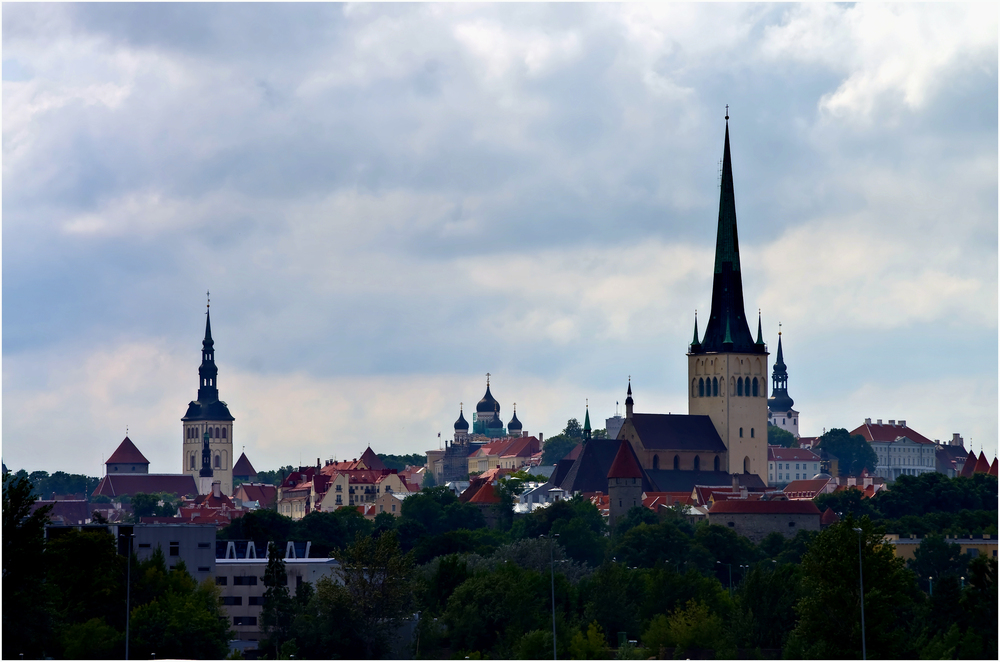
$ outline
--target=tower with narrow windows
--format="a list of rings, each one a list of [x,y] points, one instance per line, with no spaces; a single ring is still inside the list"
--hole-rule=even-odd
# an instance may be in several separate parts
[[[773,367],[772,376],[772,395],[768,400],[768,408],[769,424],[785,430],[799,438],[798,416],[799,412],[793,409],[794,400],[787,393],[788,378],[787,367],[784,361],[781,334],[779,330],[779,339],[777,351],[777,357]]]
[[[752,335],[745,312],[740,264],[734,189],[727,114],[711,310],[703,337],[699,339],[697,317],[688,354],[689,414],[709,416],[727,449],[727,471],[731,473],[754,473],[767,482],[767,426],[768,418],[766,373],[768,354],[762,335],[759,318],[756,340]]]
[[[210,312],[207,308],[205,335],[203,342],[201,364],[199,368],[199,386],[196,400],[189,403],[187,411],[182,419],[182,472],[193,476],[198,484],[203,468],[203,457],[206,450],[204,443],[207,439],[207,457],[210,469],[215,479],[221,481],[221,488],[224,494],[231,494],[233,487],[232,469],[234,460],[233,453],[233,423],[235,419],[230,413],[227,404],[219,399],[217,379],[218,371],[214,358],[214,342],[211,335]]]

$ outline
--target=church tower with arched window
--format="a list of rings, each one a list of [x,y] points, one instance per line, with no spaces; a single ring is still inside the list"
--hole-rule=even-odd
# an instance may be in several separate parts
[[[230,414],[227,404],[219,399],[217,379],[218,371],[214,358],[214,342],[211,334],[210,315],[207,309],[205,334],[202,350],[202,360],[199,369],[199,384],[197,400],[190,402],[186,413],[182,419],[182,472],[193,476],[197,484],[202,473],[204,448],[203,443],[207,439],[208,460],[215,479],[221,481],[221,488],[224,494],[231,494],[233,487],[232,469],[233,465],[233,427],[234,417]]]
[[[699,339],[697,320],[688,354],[689,414],[708,415],[727,449],[727,471],[731,473],[753,473],[767,480],[767,424],[768,418],[766,373],[768,354],[761,332],[759,319],[757,338],[753,337],[745,313],[740,264],[734,189],[727,114],[711,310],[703,338]]]

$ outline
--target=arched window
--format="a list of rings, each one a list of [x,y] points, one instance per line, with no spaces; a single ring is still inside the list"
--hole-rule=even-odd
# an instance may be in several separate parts
[[[735,395],[736,393],[736,383],[735,378],[731,377],[730,381],[730,385],[729,392],[730,397]]]
[[[720,472],[720,459],[718,455],[716,455],[714,459],[714,471],[718,472],[719,470]]]
[[[679,470],[679,464],[680,464],[679,460],[679,456],[675,455],[673,462],[673,466],[674,470]]]
[[[209,427],[207,431],[208,432],[208,436],[210,439],[213,438],[213,428],[211,427]]]
[[[215,429],[215,438],[220,438],[220,429],[221,428],[217,427]]]
[[[753,378],[752,387],[752,395],[756,398],[759,394],[759,390],[758,381],[756,377]]]
[[[741,426],[739,429],[739,437],[742,438],[743,436],[743,429]]]
[[[658,455],[654,455],[653,458],[653,469],[658,471],[659,467],[659,462]]]
[[[750,437],[753,438],[755,437],[755,432],[754,428],[751,428],[750,433]]]
[[[699,379],[698,386],[698,393],[699,397],[704,397],[705,394],[704,381],[703,379]]]
[[[225,439],[227,438],[227,430],[224,426],[221,431],[222,433],[222,438]]]
[[[217,469],[221,469],[221,459],[219,454],[216,454],[214,458],[214,468]]]
[[[744,473],[750,473],[749,457],[745,455],[744,464]]]
[[[712,383],[712,392],[713,396],[718,396],[718,379],[714,377],[713,376]]]
[[[196,468],[195,463],[196,462],[195,455],[196,454],[192,453],[190,455],[190,469],[193,469],[192,470]]]
[[[739,396],[743,396],[743,380],[741,376],[737,381],[737,395]]]
[[[694,459],[694,470],[699,472],[700,468],[700,456],[696,455]]]

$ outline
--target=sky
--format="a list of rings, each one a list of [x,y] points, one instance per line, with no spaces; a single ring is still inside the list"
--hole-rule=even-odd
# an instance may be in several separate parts
[[[208,290],[221,396],[235,417],[233,440],[259,470],[376,452],[423,453],[451,434],[462,402],[468,419],[485,390],[486,372],[506,422],[514,404],[526,431],[552,436],[589,408],[596,428],[622,404],[630,375],[638,412],[686,413],[687,350],[695,315],[709,312],[727,103],[747,314],[759,311],[773,363],[780,322],[790,389],[805,437],[872,419],[900,419],[931,440],[962,434],[968,447],[995,456],[998,432],[998,80],[997,9],[987,4],[346,4],[4,4],[2,10],[2,454],[7,467],[97,475],[127,432],[158,474],[181,471],[182,416],[196,393]]]

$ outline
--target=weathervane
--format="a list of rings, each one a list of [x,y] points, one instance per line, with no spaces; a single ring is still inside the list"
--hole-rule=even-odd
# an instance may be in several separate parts
[[[207,303],[206,307],[209,308],[210,308],[210,291],[206,290]]]

